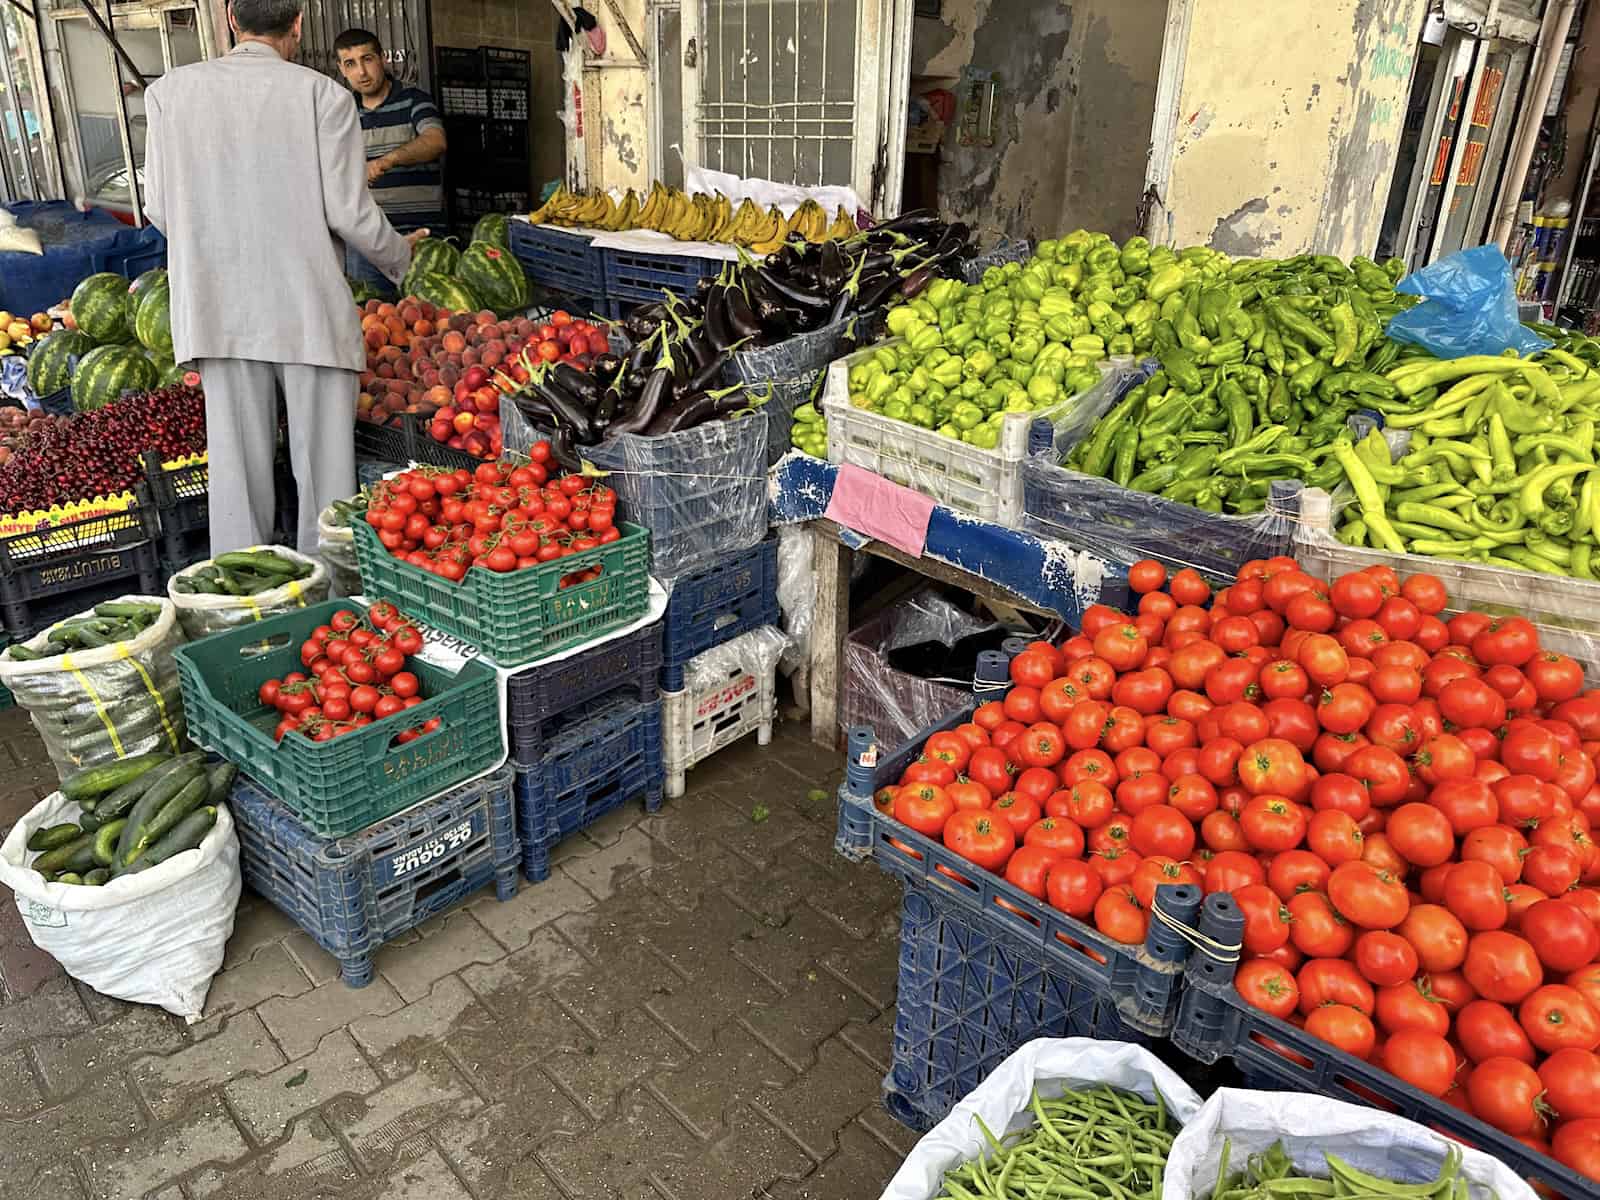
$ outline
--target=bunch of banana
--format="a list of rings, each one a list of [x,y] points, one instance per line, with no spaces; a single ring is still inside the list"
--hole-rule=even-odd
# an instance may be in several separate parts
[[[726,195],[689,194],[656,181],[642,201],[631,188],[620,203],[604,193],[585,197],[560,188],[529,218],[535,222],[609,230],[652,229],[682,241],[709,241],[745,246],[762,255],[775,251],[794,236],[812,243],[849,237],[857,231],[854,220],[841,206],[830,224],[826,210],[809,198],[788,218],[775,205],[764,210],[747,198],[735,207]]]

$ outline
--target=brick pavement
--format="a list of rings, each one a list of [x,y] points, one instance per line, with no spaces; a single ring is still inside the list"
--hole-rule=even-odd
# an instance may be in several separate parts
[[[765,749],[749,740],[690,772],[688,794],[650,817],[633,805],[557,849],[552,877],[502,904],[489,891],[381,952],[370,987],[346,989],[332,960],[276,910],[247,891],[203,1020],[192,1027],[155,1009],[109,1000],[72,981],[32,947],[8,894],[0,904],[0,1195],[43,1200],[244,1200],[490,1200],[858,1200],[876,1195],[915,1139],[877,1104],[892,1037],[899,889],[872,866],[851,866],[832,853],[837,759],[812,747],[793,723]],[[56,781],[24,715],[0,713],[0,834]]]

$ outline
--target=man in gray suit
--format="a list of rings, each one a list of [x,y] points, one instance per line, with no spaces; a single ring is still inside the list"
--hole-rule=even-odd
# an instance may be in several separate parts
[[[175,69],[147,89],[146,206],[148,217],[167,236],[174,354],[179,361],[197,360],[206,396],[212,554],[268,541],[274,514],[275,393],[281,388],[288,410],[290,458],[299,490],[299,549],[315,552],[318,514],[328,503],[355,492],[353,421],[365,355],[358,315],[342,271],[343,242],[398,282],[409,264],[412,243],[427,230],[402,238],[371,199],[357,110],[340,84],[292,61],[301,41],[301,0],[232,0],[227,9],[238,43],[227,56]]]

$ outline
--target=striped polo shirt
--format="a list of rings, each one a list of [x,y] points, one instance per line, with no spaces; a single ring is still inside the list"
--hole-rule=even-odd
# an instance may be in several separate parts
[[[370,186],[374,198],[396,228],[403,231],[426,227],[439,230],[445,226],[442,159],[428,163],[390,168]],[[358,110],[368,162],[400,147],[430,128],[444,128],[441,116],[430,95],[418,89],[391,83],[390,91],[381,105],[368,109],[359,96],[352,96]]]

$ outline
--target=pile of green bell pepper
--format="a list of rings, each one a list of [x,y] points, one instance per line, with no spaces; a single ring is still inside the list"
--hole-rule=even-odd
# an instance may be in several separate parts
[[[1002,281],[1020,277],[1026,268],[1016,263],[989,271],[996,286],[937,279],[915,298],[888,311],[887,331],[899,340],[881,345],[849,371],[850,405],[921,427],[983,449],[995,449],[1006,412],[1029,413],[1055,407],[1100,382],[1101,373],[1095,365],[1108,351],[1102,339],[1066,330],[1063,317],[1045,315],[1059,307],[1049,296],[1019,300]],[[1071,303],[1064,291],[1060,303]]]
[[[809,401],[795,408],[791,433],[791,445],[809,455],[822,459],[827,458],[827,432],[825,420],[813,403]]]
[[[1383,333],[1388,318],[1417,301],[1393,290],[1405,269],[1397,259],[1381,266],[1361,257],[1347,264],[1328,255],[1304,255],[1282,260],[1233,260],[1205,247],[1178,251],[1138,246],[1138,258],[1154,269],[1140,280],[1144,301],[1155,311],[1134,327],[1135,346],[1146,345],[1161,369],[1107,413],[1069,455],[1067,467],[1216,513],[1249,514],[1263,510],[1272,480],[1295,478],[1330,490],[1345,478],[1334,443],[1352,414],[1398,397],[1398,389],[1382,372],[1420,352],[1388,340]]]
[[[1337,537],[1349,544],[1589,579],[1600,578],[1600,461],[1595,433],[1600,426],[1600,341],[1552,329],[1557,346],[1534,356],[1470,356],[1447,361],[1421,360],[1392,369],[1387,377],[1397,394],[1378,405],[1389,427],[1411,431],[1406,453],[1391,465],[1386,447],[1337,445],[1337,452],[1359,502],[1345,509]]]

